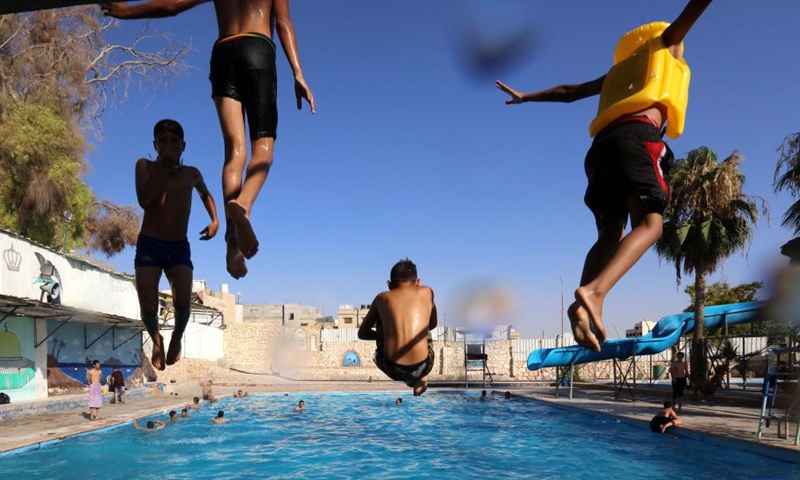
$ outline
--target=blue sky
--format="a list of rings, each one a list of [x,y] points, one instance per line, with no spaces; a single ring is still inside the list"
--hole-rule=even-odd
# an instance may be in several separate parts
[[[494,87],[495,77],[524,92],[594,79],[608,71],[617,39],[629,29],[656,20],[673,21],[685,2],[496,1],[334,2],[319,0],[291,4],[305,76],[317,99],[317,115],[295,109],[291,71],[281,52],[278,56],[280,117],[273,169],[252,215],[261,246],[246,278],[236,281],[225,273],[223,231],[211,243],[195,240],[208,220],[200,202],[195,200],[190,228],[196,277],[216,289],[224,282],[248,304],[295,302],[316,305],[334,317],[339,304],[367,304],[383,288],[392,264],[407,256],[417,263],[421,280],[435,289],[441,320],[450,325],[463,323],[462,306],[477,284],[510,290],[520,307],[504,319],[528,337],[553,336],[561,330],[561,275],[568,305],[578,283],[585,254],[596,238],[593,217],[582,201],[586,183],[582,162],[591,142],[587,129],[597,110],[597,97],[570,104],[505,105],[506,96]],[[792,237],[779,221],[792,199],[771,189],[778,147],[786,134],[800,130],[796,115],[800,101],[792,86],[800,75],[794,39],[800,1],[714,1],[687,37],[685,56],[693,72],[685,134],[670,144],[678,157],[703,144],[714,149],[722,159],[737,148],[744,155],[745,193],[762,196],[771,206],[772,222],[761,221],[747,256],[736,254],[711,278],[736,284],[766,279],[771,266],[787,263],[778,248]],[[88,154],[92,167],[86,178],[97,194],[123,204],[135,204],[133,173],[137,158],[152,156],[152,124],[167,116],[182,122],[186,131],[185,163],[199,167],[221,208],[222,141],[207,79],[209,54],[217,33],[212,5],[203,5],[176,18],[153,21],[150,26],[192,42],[191,72],[164,85],[131,90],[129,100],[116,102],[103,117],[104,136]],[[685,308],[689,299],[676,284],[674,269],[649,251],[608,296],[603,316],[612,337],[642,319],[657,319]],[[506,68],[477,73],[465,67],[464,28],[471,20],[491,43],[521,29],[532,33],[533,48]],[[145,21],[126,21],[115,31],[113,38],[129,38],[145,25]],[[133,272],[133,248],[109,260],[122,272]]]

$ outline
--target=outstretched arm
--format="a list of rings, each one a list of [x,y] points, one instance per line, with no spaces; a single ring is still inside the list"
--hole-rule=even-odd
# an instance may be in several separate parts
[[[693,25],[713,0],[690,0],[687,5],[678,17],[662,34],[662,40],[667,48],[679,45],[683,40]]]
[[[209,215],[211,221],[200,233],[201,235],[200,240],[208,240],[212,238],[216,235],[219,225],[215,202],[203,179],[202,175],[198,169],[197,174],[198,178],[195,187],[206,210]]]
[[[566,84],[557,86],[549,89],[531,93],[523,93],[509,87],[499,80],[496,81],[496,86],[502,91],[512,96],[505,104],[518,104],[526,102],[558,102],[569,103],[581,99],[600,94],[605,77],[603,76],[589,82],[578,84]]]
[[[377,340],[377,332],[374,328],[379,320],[378,306],[380,301],[380,295],[376,296],[371,305],[370,309],[364,319],[358,331],[358,338],[362,340]]]
[[[272,9],[278,36],[280,40],[288,61],[293,71],[295,79],[295,91],[298,109],[302,109],[302,99],[304,98],[308,101],[312,115],[316,111],[314,97],[304,78],[300,63],[294,26],[290,17],[288,0],[274,0]]]
[[[161,18],[174,16],[209,0],[150,0],[152,1],[137,3],[133,6],[126,3],[113,3],[100,5],[104,15],[115,18],[124,19]]]
[[[136,417],[132,419],[132,424],[135,430],[136,429],[141,429],[137,423]]]

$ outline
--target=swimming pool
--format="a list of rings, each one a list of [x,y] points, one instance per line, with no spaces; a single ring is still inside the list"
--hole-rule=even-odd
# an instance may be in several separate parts
[[[421,398],[384,392],[375,394],[257,395],[239,399],[227,398],[191,413],[192,417],[150,434],[135,430],[129,425],[101,432],[81,435],[42,449],[0,457],[0,478],[20,479],[164,478],[184,479],[227,478],[404,478],[637,478],[660,479],[800,478],[800,464],[785,462],[738,449],[731,450],[683,437],[650,433],[645,424],[635,425],[602,416],[586,414],[518,397],[507,400],[496,394],[481,402],[475,392],[429,392]],[[220,426],[209,422],[218,410],[224,410],[229,422]],[[300,398],[305,401],[306,411],[298,414],[292,410]],[[404,399],[400,406],[393,403],[397,395]]]

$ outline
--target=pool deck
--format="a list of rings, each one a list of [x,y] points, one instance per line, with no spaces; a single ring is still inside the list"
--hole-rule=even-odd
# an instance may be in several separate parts
[[[139,392],[139,397],[124,404],[109,405],[110,394],[106,396],[99,421],[90,421],[87,406],[38,413],[41,409],[30,408],[30,413],[0,421],[0,455],[26,447],[33,448],[73,435],[126,424],[133,418],[162,414],[166,421],[166,412],[173,409],[178,411],[200,394],[200,388],[195,381],[165,385],[164,393],[154,396],[154,391]],[[756,437],[760,400],[758,392],[723,391],[707,402],[694,401],[689,393],[679,414],[685,423],[679,432],[707,441],[745,443],[742,447],[755,449],[778,457],[800,462],[800,447],[793,444],[796,423],[789,426],[789,438],[778,438],[777,422],[773,421],[770,429],[764,429],[760,442]],[[513,393],[567,408],[573,408],[614,417],[620,420],[640,424],[644,428],[669,393],[665,388],[643,387],[637,390],[635,399],[623,391],[617,400],[613,391],[598,385],[586,385],[574,388],[572,400],[568,389],[526,384],[489,385],[485,390],[498,393],[508,390]],[[405,397],[411,395],[407,387],[397,382],[291,382],[275,377],[260,377],[252,381],[239,379],[231,382],[215,381],[214,394],[219,397],[228,396],[241,389],[250,393],[282,393],[292,395],[308,393],[345,392],[402,392]],[[57,397],[32,404],[47,402],[60,402],[65,405],[79,401],[85,402],[87,394]],[[203,410],[189,415],[211,415],[213,408],[203,403]],[[463,385],[454,385],[450,387],[463,389]],[[473,386],[470,391],[482,390]]]

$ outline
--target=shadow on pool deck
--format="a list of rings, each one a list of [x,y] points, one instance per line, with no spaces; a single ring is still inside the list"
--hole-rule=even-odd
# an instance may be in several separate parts
[[[129,423],[131,418],[160,414],[166,419],[168,410],[179,410],[202,393],[197,382],[180,382],[166,385],[163,393],[156,397],[151,389],[143,389],[139,398],[130,397],[127,404],[108,405],[111,395],[107,395],[98,421],[87,420],[86,394],[57,397],[40,402],[61,402],[65,405],[75,402],[82,406],[42,413],[32,413],[0,421],[0,454],[28,446],[36,446],[77,434]],[[677,433],[702,438],[712,435],[735,441],[744,441],[753,449],[763,452],[765,445],[777,456],[789,455],[792,461],[800,462],[800,447],[793,445],[795,423],[790,426],[789,439],[777,438],[777,422],[773,422],[770,429],[765,429],[760,443],[756,438],[761,395],[754,392],[738,392],[734,395],[718,394],[713,401],[703,402],[693,400],[690,395],[685,398],[683,410],[680,414],[686,424]],[[519,383],[489,385],[485,389],[501,395],[504,391],[568,408],[574,408],[613,416],[648,428],[647,423],[664,400],[669,397],[669,390],[638,388],[635,400],[624,392],[615,400],[613,390],[588,384],[576,386],[572,400],[566,388],[559,389],[557,398],[555,387]],[[214,394],[219,397],[229,396],[239,389],[253,393],[284,393],[289,394],[339,392],[351,393],[385,391],[411,393],[402,383],[389,381],[369,382],[289,382],[283,379],[260,376],[249,380],[238,377],[235,381],[215,380]],[[212,416],[207,402],[203,402],[203,409],[189,414]],[[463,389],[463,384],[451,384],[441,387]],[[471,392],[484,388],[471,386]],[[437,391],[434,385],[428,392]]]

